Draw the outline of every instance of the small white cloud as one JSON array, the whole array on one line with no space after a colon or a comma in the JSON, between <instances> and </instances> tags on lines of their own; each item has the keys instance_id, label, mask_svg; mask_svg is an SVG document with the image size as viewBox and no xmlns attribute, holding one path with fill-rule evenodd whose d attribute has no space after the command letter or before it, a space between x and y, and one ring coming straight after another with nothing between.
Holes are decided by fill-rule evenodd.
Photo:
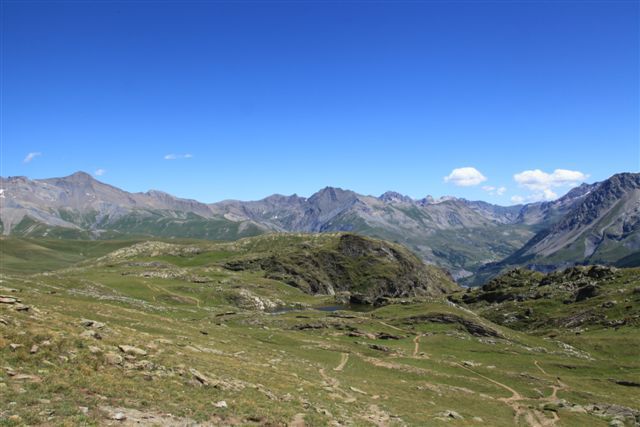
<instances>
[{"instance_id":1,"label":"small white cloud","mask_svg":"<svg viewBox=\"0 0 640 427\"><path fill-rule=\"evenodd\" d=\"M539 169L527 170L514 175L514 180L521 186L534 191L543 191L552 187L573 186L580 184L588 178L588 175L581 172L562 169L557 169L552 173L547 173Z\"/></svg>"},{"instance_id":2,"label":"small white cloud","mask_svg":"<svg viewBox=\"0 0 640 427\"><path fill-rule=\"evenodd\" d=\"M105 169L99 168L94 173L95 176L101 176L105 175L107 171Z\"/></svg>"},{"instance_id":3,"label":"small white cloud","mask_svg":"<svg viewBox=\"0 0 640 427\"><path fill-rule=\"evenodd\" d=\"M546 189L541 191L535 192L525 197L517 195L511 197L511 201L516 204L541 202L554 200L558 198L558 195L553 191L549 189Z\"/></svg>"},{"instance_id":4,"label":"small white cloud","mask_svg":"<svg viewBox=\"0 0 640 427\"><path fill-rule=\"evenodd\" d=\"M517 182L519 186L529 190L533 193L521 199L527 202L534 202L555 200L559 196L551 189L561 187L571 187L576 186L585 181L590 176L582 172L563 169L557 169L550 173L545 172L539 169L528 170L515 174L513 178Z\"/></svg>"},{"instance_id":5,"label":"small white cloud","mask_svg":"<svg viewBox=\"0 0 640 427\"><path fill-rule=\"evenodd\" d=\"M448 183L450 182L457 186L474 186L480 184L488 179L483 175L476 169L472 167L455 168L448 176L444 177L444 181Z\"/></svg>"},{"instance_id":6,"label":"small white cloud","mask_svg":"<svg viewBox=\"0 0 640 427\"><path fill-rule=\"evenodd\" d=\"M193 155L189 153L184 153L186 154L168 154L164 156L164 159L167 160L188 159L189 159L193 157Z\"/></svg>"},{"instance_id":7,"label":"small white cloud","mask_svg":"<svg viewBox=\"0 0 640 427\"><path fill-rule=\"evenodd\" d=\"M542 193L537 196L541 198L541 200L547 201L550 200L554 200L559 197L558 196L556 193L549 189L545 189Z\"/></svg>"},{"instance_id":8,"label":"small white cloud","mask_svg":"<svg viewBox=\"0 0 640 427\"><path fill-rule=\"evenodd\" d=\"M23 161L23 163L29 163L35 158L42 155L42 153L40 152L31 152L27 154Z\"/></svg>"},{"instance_id":9,"label":"small white cloud","mask_svg":"<svg viewBox=\"0 0 640 427\"><path fill-rule=\"evenodd\" d=\"M482 187L482 190L486 192L490 195L501 196L505 193L507 189L503 186L497 188L493 186L487 186L487 185Z\"/></svg>"}]
</instances>

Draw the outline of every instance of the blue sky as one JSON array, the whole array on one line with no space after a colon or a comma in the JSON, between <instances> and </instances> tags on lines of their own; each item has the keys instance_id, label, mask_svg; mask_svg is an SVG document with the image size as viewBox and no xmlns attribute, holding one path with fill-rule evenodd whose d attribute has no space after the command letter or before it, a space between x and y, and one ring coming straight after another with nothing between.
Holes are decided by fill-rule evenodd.
<instances>
[{"instance_id":1,"label":"blue sky","mask_svg":"<svg viewBox=\"0 0 640 427\"><path fill-rule=\"evenodd\" d=\"M34 178L63 176L81 169L128 191L145 191L152 188L208 202L229 198L256 199L273 193L309 195L328 184L376 195L391 189L414 197L452 195L504 204L558 196L577 182L602 180L617 172L640 170L639 3L635 1L419 2L260 2L150 2L6 1L2 3L2 81L1 176L24 175Z\"/></svg>"}]
</instances>

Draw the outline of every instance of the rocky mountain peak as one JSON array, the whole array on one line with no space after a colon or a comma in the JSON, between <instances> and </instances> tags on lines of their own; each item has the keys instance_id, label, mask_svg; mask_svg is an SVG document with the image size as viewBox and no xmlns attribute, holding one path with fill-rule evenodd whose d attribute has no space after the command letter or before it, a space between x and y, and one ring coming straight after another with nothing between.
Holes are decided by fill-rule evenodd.
<instances>
[{"instance_id":1,"label":"rocky mountain peak","mask_svg":"<svg viewBox=\"0 0 640 427\"><path fill-rule=\"evenodd\" d=\"M309 201L313 203L333 203L352 200L357 198L357 194L349 190L345 190L340 188L328 186L317 192L310 197Z\"/></svg>"},{"instance_id":2,"label":"rocky mountain peak","mask_svg":"<svg viewBox=\"0 0 640 427\"><path fill-rule=\"evenodd\" d=\"M78 171L66 177L61 178L59 179L64 179L72 181L79 182L96 181L91 175L83 171Z\"/></svg>"},{"instance_id":3,"label":"rocky mountain peak","mask_svg":"<svg viewBox=\"0 0 640 427\"><path fill-rule=\"evenodd\" d=\"M415 201L410 197L394 191L387 191L381 195L378 199L386 203L405 203L410 204Z\"/></svg>"}]
</instances>

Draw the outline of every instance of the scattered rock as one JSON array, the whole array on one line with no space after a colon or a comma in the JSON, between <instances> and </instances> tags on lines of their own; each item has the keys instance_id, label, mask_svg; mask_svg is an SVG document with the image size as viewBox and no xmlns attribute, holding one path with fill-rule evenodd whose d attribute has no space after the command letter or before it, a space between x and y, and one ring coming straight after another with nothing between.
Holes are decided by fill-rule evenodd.
<instances>
[{"instance_id":1,"label":"scattered rock","mask_svg":"<svg viewBox=\"0 0 640 427\"><path fill-rule=\"evenodd\" d=\"M15 351L20 348L25 347L21 344L12 343L8 345L12 351Z\"/></svg>"},{"instance_id":2,"label":"scattered rock","mask_svg":"<svg viewBox=\"0 0 640 427\"><path fill-rule=\"evenodd\" d=\"M464 419L464 417L455 411L451 410L448 410L444 411L439 414L438 415L445 418L445 419L448 418L460 420Z\"/></svg>"},{"instance_id":3,"label":"scattered rock","mask_svg":"<svg viewBox=\"0 0 640 427\"><path fill-rule=\"evenodd\" d=\"M122 363L123 361L123 357L113 352L109 352L104 355L104 359L107 364L114 365L118 365Z\"/></svg>"},{"instance_id":4,"label":"scattered rock","mask_svg":"<svg viewBox=\"0 0 640 427\"><path fill-rule=\"evenodd\" d=\"M402 336L390 334L391 333L379 332L381 333L378 333L374 336L378 339L385 340L399 340L403 338Z\"/></svg>"},{"instance_id":5,"label":"scattered rock","mask_svg":"<svg viewBox=\"0 0 640 427\"><path fill-rule=\"evenodd\" d=\"M118 347L123 353L136 356L146 356L147 352L144 350L134 346L128 345L119 345Z\"/></svg>"},{"instance_id":6,"label":"scattered rock","mask_svg":"<svg viewBox=\"0 0 640 427\"><path fill-rule=\"evenodd\" d=\"M315 323L309 323L299 324L292 327L292 329L297 330L304 330L319 329L328 328L328 325L325 323L317 322Z\"/></svg>"},{"instance_id":7,"label":"scattered rock","mask_svg":"<svg viewBox=\"0 0 640 427\"><path fill-rule=\"evenodd\" d=\"M578 289L576 293L575 301L578 302L597 296L599 293L599 289L596 285L592 284L588 284Z\"/></svg>"},{"instance_id":8,"label":"scattered rock","mask_svg":"<svg viewBox=\"0 0 640 427\"><path fill-rule=\"evenodd\" d=\"M90 353L94 354L98 354L102 352L102 349L100 347L94 346L89 346L88 348L90 352Z\"/></svg>"},{"instance_id":9,"label":"scattered rock","mask_svg":"<svg viewBox=\"0 0 640 427\"><path fill-rule=\"evenodd\" d=\"M94 330L90 329L90 330L83 331L80 335L81 338L89 339L93 338L98 340L102 339L102 337L99 333Z\"/></svg>"},{"instance_id":10,"label":"scattered rock","mask_svg":"<svg viewBox=\"0 0 640 427\"><path fill-rule=\"evenodd\" d=\"M449 313L428 313L430 314L418 315L403 319L403 323L412 325L427 322L449 324L459 324L469 333L474 336L489 337L502 338L502 336L499 332L492 328L484 325L476 321L468 319L458 315Z\"/></svg>"},{"instance_id":11,"label":"scattered rock","mask_svg":"<svg viewBox=\"0 0 640 427\"><path fill-rule=\"evenodd\" d=\"M356 330L354 331L350 331L346 333L347 336L354 337L363 337L369 339L375 339L378 337L375 335L367 332Z\"/></svg>"},{"instance_id":12,"label":"scattered rock","mask_svg":"<svg viewBox=\"0 0 640 427\"><path fill-rule=\"evenodd\" d=\"M111 419L119 421L123 421L127 419L126 415L122 412L117 412L111 416Z\"/></svg>"},{"instance_id":13,"label":"scattered rock","mask_svg":"<svg viewBox=\"0 0 640 427\"><path fill-rule=\"evenodd\" d=\"M83 326L87 328L91 328L100 329L104 328L106 326L104 323L93 320L87 319L82 319L80 323Z\"/></svg>"},{"instance_id":14,"label":"scattered rock","mask_svg":"<svg viewBox=\"0 0 640 427\"><path fill-rule=\"evenodd\" d=\"M41 382L42 380L39 376L26 374L16 374L12 376L12 379L17 381L36 382Z\"/></svg>"},{"instance_id":15,"label":"scattered rock","mask_svg":"<svg viewBox=\"0 0 640 427\"><path fill-rule=\"evenodd\" d=\"M15 304L20 302L20 300L16 299L18 298L1 295L0 296L0 303L7 304Z\"/></svg>"},{"instance_id":16,"label":"scattered rock","mask_svg":"<svg viewBox=\"0 0 640 427\"><path fill-rule=\"evenodd\" d=\"M203 385L209 385L213 382L209 378L195 369L190 367L189 371L194 377L195 379Z\"/></svg>"},{"instance_id":17,"label":"scattered rock","mask_svg":"<svg viewBox=\"0 0 640 427\"><path fill-rule=\"evenodd\" d=\"M135 409L119 407L101 406L98 408L104 412L109 419L119 421L118 424L130 426L159 426L176 427L197 426L202 425L193 420L194 419L177 417L167 413L162 413L150 411L143 412Z\"/></svg>"},{"instance_id":18,"label":"scattered rock","mask_svg":"<svg viewBox=\"0 0 640 427\"><path fill-rule=\"evenodd\" d=\"M384 352L389 352L391 351L390 348L382 345L376 344L368 344L368 347L372 349Z\"/></svg>"},{"instance_id":19,"label":"scattered rock","mask_svg":"<svg viewBox=\"0 0 640 427\"><path fill-rule=\"evenodd\" d=\"M35 344L30 348L30 354L36 354L39 350L39 346Z\"/></svg>"},{"instance_id":20,"label":"scattered rock","mask_svg":"<svg viewBox=\"0 0 640 427\"><path fill-rule=\"evenodd\" d=\"M227 408L228 406L226 402L227 401L222 400L214 403L213 402L213 406L217 408Z\"/></svg>"}]
</instances>

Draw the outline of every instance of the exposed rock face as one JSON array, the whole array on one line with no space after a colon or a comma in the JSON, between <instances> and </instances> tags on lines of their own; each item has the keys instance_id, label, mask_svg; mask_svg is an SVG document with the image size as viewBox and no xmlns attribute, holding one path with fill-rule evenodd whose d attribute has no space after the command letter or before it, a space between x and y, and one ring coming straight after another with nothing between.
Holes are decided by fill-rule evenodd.
<instances>
[{"instance_id":1,"label":"exposed rock face","mask_svg":"<svg viewBox=\"0 0 640 427\"><path fill-rule=\"evenodd\" d=\"M421 295L439 295L457 288L451 278L438 268L424 265L419 259L401 246L352 234L343 234L336 237L330 245L299 250L294 248L288 252L226 263L227 268L234 270L263 270L267 277L283 281L308 293L317 294L333 294L346 291L365 296L364 303L382 297L401 297Z\"/></svg>"}]
</instances>

